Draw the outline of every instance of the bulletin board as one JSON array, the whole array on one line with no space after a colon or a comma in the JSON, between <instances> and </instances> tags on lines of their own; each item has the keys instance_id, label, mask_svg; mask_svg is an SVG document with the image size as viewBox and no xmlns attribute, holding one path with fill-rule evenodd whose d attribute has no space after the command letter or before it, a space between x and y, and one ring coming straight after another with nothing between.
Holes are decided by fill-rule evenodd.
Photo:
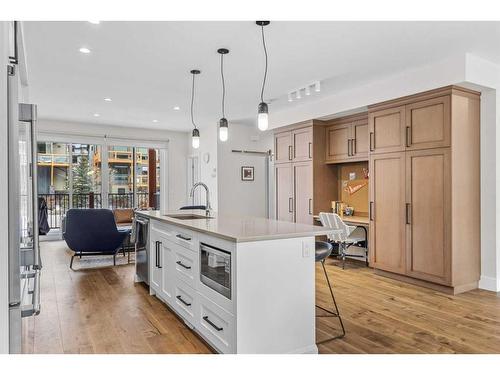
<instances>
[{"instance_id":1,"label":"bulletin board","mask_svg":"<svg viewBox=\"0 0 500 375\"><path fill-rule=\"evenodd\" d=\"M352 163L338 164L338 178L339 184L340 200L348 206L354 207L354 216L368 216L369 208L369 179L367 175L368 171L368 162L358 162Z\"/></svg>"}]
</instances>

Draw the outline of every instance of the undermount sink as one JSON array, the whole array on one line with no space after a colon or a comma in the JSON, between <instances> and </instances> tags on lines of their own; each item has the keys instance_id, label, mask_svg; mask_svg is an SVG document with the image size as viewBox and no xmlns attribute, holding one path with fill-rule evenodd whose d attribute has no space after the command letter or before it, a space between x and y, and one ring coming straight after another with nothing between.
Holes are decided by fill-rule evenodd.
<instances>
[{"instance_id":1,"label":"undermount sink","mask_svg":"<svg viewBox=\"0 0 500 375\"><path fill-rule=\"evenodd\" d=\"M173 214L169 215L165 215L165 216L176 219L182 220L186 220L205 219L211 219L214 217L209 217L204 215L192 214Z\"/></svg>"}]
</instances>

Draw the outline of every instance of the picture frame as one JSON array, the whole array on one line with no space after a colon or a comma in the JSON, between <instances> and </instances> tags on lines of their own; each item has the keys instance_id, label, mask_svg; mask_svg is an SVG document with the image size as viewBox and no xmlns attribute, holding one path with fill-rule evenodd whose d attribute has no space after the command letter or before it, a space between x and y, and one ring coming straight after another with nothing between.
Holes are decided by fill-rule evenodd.
<instances>
[{"instance_id":1,"label":"picture frame","mask_svg":"<svg viewBox=\"0 0 500 375\"><path fill-rule=\"evenodd\" d=\"M241 169L241 180L244 181L254 181L254 167L252 166L242 166Z\"/></svg>"}]
</instances>

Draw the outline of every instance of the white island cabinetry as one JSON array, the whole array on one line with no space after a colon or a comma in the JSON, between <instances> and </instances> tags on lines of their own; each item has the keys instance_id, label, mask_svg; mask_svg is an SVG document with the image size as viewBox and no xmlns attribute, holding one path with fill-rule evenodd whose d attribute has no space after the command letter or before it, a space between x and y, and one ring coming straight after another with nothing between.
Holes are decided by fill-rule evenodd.
<instances>
[{"instance_id":1,"label":"white island cabinetry","mask_svg":"<svg viewBox=\"0 0 500 375\"><path fill-rule=\"evenodd\" d=\"M150 292L163 301L181 317L187 325L201 336L217 351L223 353L316 353L315 336L315 290L314 235L324 233L323 228L256 218L219 218L186 220L172 219L155 211L137 213L150 218Z\"/></svg>"}]
</instances>

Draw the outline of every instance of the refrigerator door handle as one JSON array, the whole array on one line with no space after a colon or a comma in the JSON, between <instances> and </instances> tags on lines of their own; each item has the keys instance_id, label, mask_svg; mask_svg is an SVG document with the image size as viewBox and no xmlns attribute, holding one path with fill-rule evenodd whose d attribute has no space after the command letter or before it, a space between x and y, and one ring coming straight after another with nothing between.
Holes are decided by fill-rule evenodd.
<instances>
[{"instance_id":1,"label":"refrigerator door handle","mask_svg":"<svg viewBox=\"0 0 500 375\"><path fill-rule=\"evenodd\" d=\"M33 229L33 258L34 260L33 269L41 269L42 267L39 245L39 234L38 211L38 197L37 174L37 164L38 160L37 153L37 141L36 137L37 131L37 105L32 104L19 103L19 121L30 123L31 147L31 161L30 165L31 169L32 198L33 222L32 231Z\"/></svg>"}]
</instances>

